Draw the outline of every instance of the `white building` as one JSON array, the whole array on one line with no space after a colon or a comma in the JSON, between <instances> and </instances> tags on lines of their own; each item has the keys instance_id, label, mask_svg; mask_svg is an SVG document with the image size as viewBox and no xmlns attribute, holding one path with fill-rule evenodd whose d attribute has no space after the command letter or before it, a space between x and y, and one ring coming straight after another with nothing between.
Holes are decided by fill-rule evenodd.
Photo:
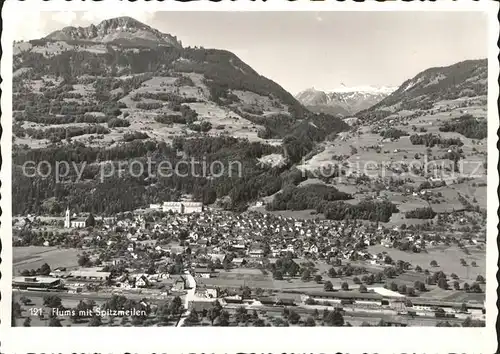
<instances>
[{"instance_id":1,"label":"white building","mask_svg":"<svg viewBox=\"0 0 500 354\"><path fill-rule=\"evenodd\" d=\"M163 213L164 212L168 212L170 211L181 214L186 214L202 212L203 210L203 203L199 202L164 202L162 206Z\"/></svg>"},{"instance_id":2,"label":"white building","mask_svg":"<svg viewBox=\"0 0 500 354\"><path fill-rule=\"evenodd\" d=\"M69 207L66 209L65 216L64 227L67 228L84 228L90 226L91 222L90 221L90 217L84 218L71 217Z\"/></svg>"}]
</instances>

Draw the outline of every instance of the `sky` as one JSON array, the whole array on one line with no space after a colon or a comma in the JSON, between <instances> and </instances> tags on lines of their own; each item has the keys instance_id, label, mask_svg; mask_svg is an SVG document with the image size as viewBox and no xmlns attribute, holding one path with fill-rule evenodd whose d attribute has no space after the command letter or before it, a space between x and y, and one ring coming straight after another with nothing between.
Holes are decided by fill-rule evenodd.
<instances>
[{"instance_id":1,"label":"sky","mask_svg":"<svg viewBox=\"0 0 500 354\"><path fill-rule=\"evenodd\" d=\"M38 39L65 26L87 26L92 23L96 24L105 19L121 16L130 16L163 32L177 36L184 46L198 46L230 50L259 73L275 81L293 94L311 87L327 91L335 89L343 84L350 87L359 86L398 86L422 71L431 67L450 65L463 60L487 58L487 15L477 12L244 12L143 12L137 11L132 14L116 11L109 13L101 12L42 12L23 14L23 21L18 21L16 33L18 40Z\"/></svg>"}]
</instances>

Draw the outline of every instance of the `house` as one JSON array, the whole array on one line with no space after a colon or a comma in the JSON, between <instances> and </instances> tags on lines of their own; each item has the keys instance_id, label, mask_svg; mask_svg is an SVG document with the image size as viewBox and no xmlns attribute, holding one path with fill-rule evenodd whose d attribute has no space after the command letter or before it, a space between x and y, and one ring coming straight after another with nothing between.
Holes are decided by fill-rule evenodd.
<instances>
[{"instance_id":1,"label":"house","mask_svg":"<svg viewBox=\"0 0 500 354\"><path fill-rule=\"evenodd\" d=\"M55 288L61 285L61 280L57 278L47 277L26 277L20 276L22 277L14 277L12 281L12 287L22 289L32 288L43 289Z\"/></svg>"},{"instance_id":2,"label":"house","mask_svg":"<svg viewBox=\"0 0 500 354\"><path fill-rule=\"evenodd\" d=\"M197 268L194 270L195 276L203 278L209 278L216 277L218 273L207 268Z\"/></svg>"},{"instance_id":3,"label":"house","mask_svg":"<svg viewBox=\"0 0 500 354\"><path fill-rule=\"evenodd\" d=\"M89 270L76 270L69 273L69 277L72 277L77 279L92 280L104 281L110 278L111 273L110 272L106 272Z\"/></svg>"},{"instance_id":4,"label":"house","mask_svg":"<svg viewBox=\"0 0 500 354\"><path fill-rule=\"evenodd\" d=\"M218 294L217 293L217 289L205 288L197 288L194 295L200 298L216 299Z\"/></svg>"},{"instance_id":5,"label":"house","mask_svg":"<svg viewBox=\"0 0 500 354\"><path fill-rule=\"evenodd\" d=\"M139 276L141 277L136 278L136 282L135 283L136 287L143 288L149 287L151 285L149 279L144 275Z\"/></svg>"},{"instance_id":6,"label":"house","mask_svg":"<svg viewBox=\"0 0 500 354\"><path fill-rule=\"evenodd\" d=\"M308 252L314 254L318 253L318 251L319 251L317 246L315 245L313 245L309 247Z\"/></svg>"},{"instance_id":7,"label":"house","mask_svg":"<svg viewBox=\"0 0 500 354\"><path fill-rule=\"evenodd\" d=\"M174 291L184 291L186 288L186 282L185 278L181 276L181 277L178 278L174 283L171 290Z\"/></svg>"},{"instance_id":8,"label":"house","mask_svg":"<svg viewBox=\"0 0 500 354\"><path fill-rule=\"evenodd\" d=\"M169 212L169 211L181 214L183 214L184 211L182 203L178 202L164 202L162 206L162 211L165 212Z\"/></svg>"},{"instance_id":9,"label":"house","mask_svg":"<svg viewBox=\"0 0 500 354\"><path fill-rule=\"evenodd\" d=\"M193 213L201 213L203 210L203 203L199 202L185 202L183 203L184 213L188 214Z\"/></svg>"},{"instance_id":10,"label":"house","mask_svg":"<svg viewBox=\"0 0 500 354\"><path fill-rule=\"evenodd\" d=\"M238 267L240 267L246 264L246 260L243 258L233 258L233 259L231 263Z\"/></svg>"},{"instance_id":11,"label":"house","mask_svg":"<svg viewBox=\"0 0 500 354\"><path fill-rule=\"evenodd\" d=\"M164 202L162 206L162 208L163 212L167 212L169 211L177 213L182 214L201 213L203 210L203 203L199 202Z\"/></svg>"},{"instance_id":12,"label":"house","mask_svg":"<svg viewBox=\"0 0 500 354\"><path fill-rule=\"evenodd\" d=\"M249 251L248 255L252 258L259 258L264 256L264 251L262 249L258 248L259 249L253 249Z\"/></svg>"}]
</instances>

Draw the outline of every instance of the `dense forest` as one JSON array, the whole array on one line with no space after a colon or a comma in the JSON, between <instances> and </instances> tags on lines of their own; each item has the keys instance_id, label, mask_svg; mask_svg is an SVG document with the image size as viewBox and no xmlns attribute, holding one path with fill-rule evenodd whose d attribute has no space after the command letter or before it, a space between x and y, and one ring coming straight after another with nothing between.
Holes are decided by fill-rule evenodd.
<instances>
[{"instance_id":1,"label":"dense forest","mask_svg":"<svg viewBox=\"0 0 500 354\"><path fill-rule=\"evenodd\" d=\"M267 154L280 153L282 148L230 137L204 137L191 139L176 138L172 145L145 140L135 140L105 149L89 147L76 141L64 146L52 146L40 149L23 150L18 148L13 150L13 199L17 201L13 207L14 213L60 213L62 207L68 203L74 205L76 210L107 214L133 209L166 200L174 200L184 193L192 194L194 198L208 204L214 203L217 198L229 196L227 203L223 205L226 209L240 211L245 209L249 203L261 197L275 193L285 186L298 184L306 178L301 172L287 165L277 168L263 167L255 163L257 158ZM59 173L65 176L62 184L56 182L54 172L47 179L41 176L29 177L33 171L28 169L29 175L24 174L21 166L28 161L47 161L40 170L42 174L55 170L58 162L69 161L76 164L68 173ZM186 161L189 165L191 160L196 161L194 169L180 170L178 174L174 173L163 176L153 168L166 160L172 166L180 165L179 161ZM209 166L215 161L219 161L225 168L220 176L212 178L203 171L203 166ZM137 162L145 166L151 164L153 172L151 176L146 168L142 174L129 167ZM81 172L81 177L76 183L77 169ZM119 165L123 161L128 161L128 165ZM104 165L100 161L108 161ZM108 176L102 180L102 175ZM218 174L222 171L213 171Z\"/></svg>"},{"instance_id":2,"label":"dense forest","mask_svg":"<svg viewBox=\"0 0 500 354\"><path fill-rule=\"evenodd\" d=\"M432 134L431 132L427 134L414 134L410 136L410 142L414 145L424 145L431 148L437 145L441 147L459 146L463 146L463 142L458 138L442 138L441 136Z\"/></svg>"},{"instance_id":3,"label":"dense forest","mask_svg":"<svg viewBox=\"0 0 500 354\"><path fill-rule=\"evenodd\" d=\"M445 132L455 132L461 134L467 138L474 139L483 139L487 137L487 120L479 120L469 114L466 114L450 122L445 122L439 129L440 131Z\"/></svg>"},{"instance_id":4,"label":"dense forest","mask_svg":"<svg viewBox=\"0 0 500 354\"><path fill-rule=\"evenodd\" d=\"M281 193L277 194L272 202L265 207L269 210L301 210L314 209L316 212L324 214L326 218L335 220L354 219L388 222L393 213L399 212L395 205L387 201L362 201L357 204L348 204L342 201L352 199L352 196L346 193L338 191L335 187L317 184L302 187L290 186L284 189Z\"/></svg>"},{"instance_id":5,"label":"dense forest","mask_svg":"<svg viewBox=\"0 0 500 354\"><path fill-rule=\"evenodd\" d=\"M405 215L406 218L421 219L432 219L438 214L430 207L426 207L422 208L418 208L414 210L406 212Z\"/></svg>"},{"instance_id":6,"label":"dense forest","mask_svg":"<svg viewBox=\"0 0 500 354\"><path fill-rule=\"evenodd\" d=\"M352 198L352 196L346 193L338 191L335 187L318 184L312 184L307 186L299 187L291 186L285 189L280 193L276 195L273 201L265 207L269 210L297 210L314 209L318 207L318 205L325 201L347 200Z\"/></svg>"}]
</instances>

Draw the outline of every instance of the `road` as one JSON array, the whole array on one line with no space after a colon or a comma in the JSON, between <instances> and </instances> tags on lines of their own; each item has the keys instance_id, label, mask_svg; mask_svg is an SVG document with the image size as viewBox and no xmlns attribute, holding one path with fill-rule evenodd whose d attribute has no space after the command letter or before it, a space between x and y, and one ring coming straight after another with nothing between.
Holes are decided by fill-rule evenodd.
<instances>
[{"instance_id":1,"label":"road","mask_svg":"<svg viewBox=\"0 0 500 354\"><path fill-rule=\"evenodd\" d=\"M188 287L187 292L187 293L184 297L184 306L185 310L183 314L181 316L176 326L177 327L182 327L187 317L189 316L190 312L189 307L189 303L190 301L194 301L196 288L196 282L194 277L187 271L185 272L187 287Z\"/></svg>"}]
</instances>

